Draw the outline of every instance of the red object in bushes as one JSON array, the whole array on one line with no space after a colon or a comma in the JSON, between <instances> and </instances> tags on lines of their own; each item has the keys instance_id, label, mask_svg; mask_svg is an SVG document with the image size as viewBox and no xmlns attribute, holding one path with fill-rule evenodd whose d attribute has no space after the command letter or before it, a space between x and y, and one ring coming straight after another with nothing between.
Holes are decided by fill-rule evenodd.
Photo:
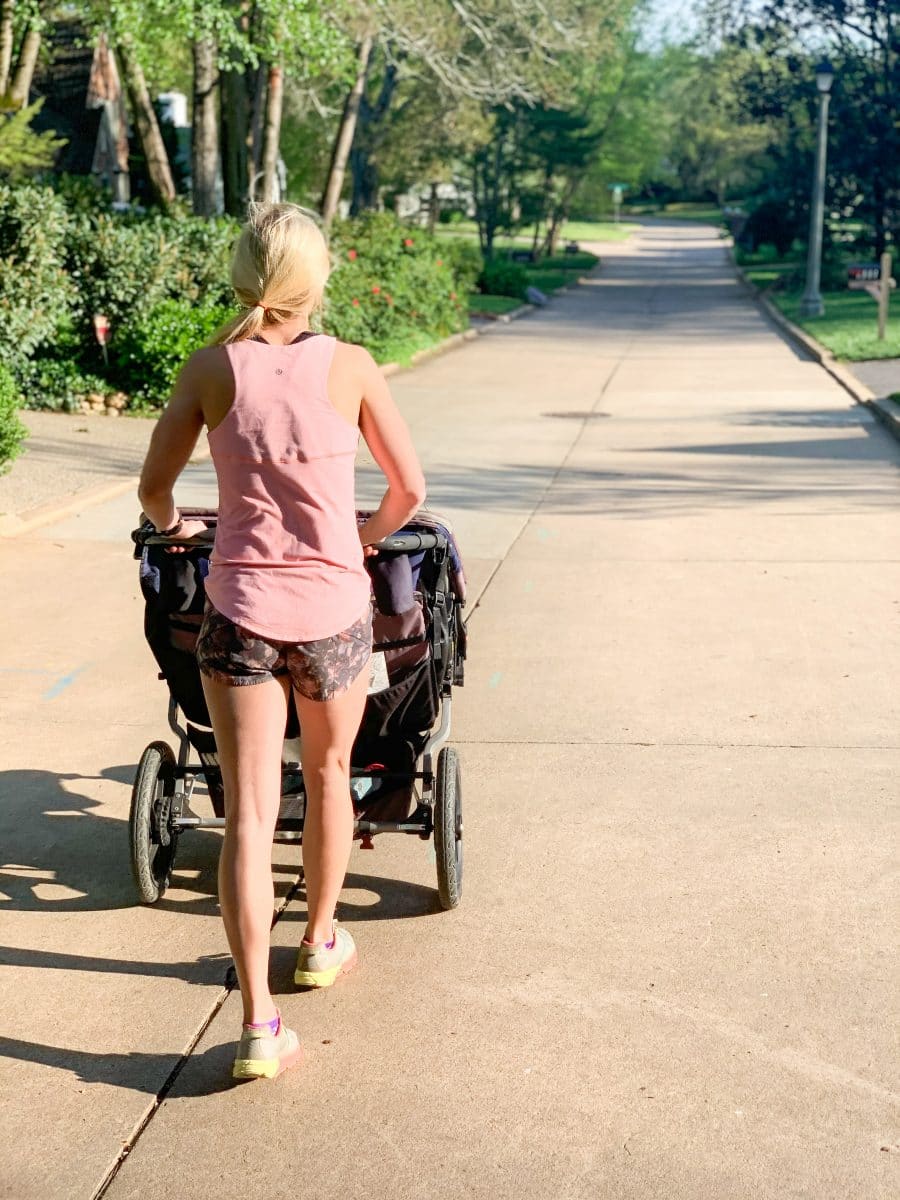
<instances>
[{"instance_id":1,"label":"red object in bushes","mask_svg":"<svg viewBox=\"0 0 900 1200\"><path fill-rule=\"evenodd\" d=\"M381 290L380 286L376 285L374 285L371 290L373 294L378 294Z\"/></svg>"},{"instance_id":2,"label":"red object in bushes","mask_svg":"<svg viewBox=\"0 0 900 1200\"><path fill-rule=\"evenodd\" d=\"M410 247L414 245L414 241L410 237L403 240L405 246Z\"/></svg>"},{"instance_id":3,"label":"red object in bushes","mask_svg":"<svg viewBox=\"0 0 900 1200\"><path fill-rule=\"evenodd\" d=\"M357 259L357 251L354 249L349 249L347 255L348 259L353 260Z\"/></svg>"},{"instance_id":4,"label":"red object in bushes","mask_svg":"<svg viewBox=\"0 0 900 1200\"><path fill-rule=\"evenodd\" d=\"M360 303L359 299L355 298L352 299L352 304L354 307L358 307Z\"/></svg>"}]
</instances>

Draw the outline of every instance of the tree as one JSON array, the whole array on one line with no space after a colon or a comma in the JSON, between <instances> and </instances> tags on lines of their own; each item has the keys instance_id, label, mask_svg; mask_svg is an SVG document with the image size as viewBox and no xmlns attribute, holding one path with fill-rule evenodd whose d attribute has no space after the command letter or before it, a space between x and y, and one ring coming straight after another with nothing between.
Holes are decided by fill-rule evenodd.
<instances>
[{"instance_id":1,"label":"tree","mask_svg":"<svg viewBox=\"0 0 900 1200\"><path fill-rule=\"evenodd\" d=\"M632 0L558 0L552 10L541 0L455 0L449 5L443 0L346 0L336 19L343 20L348 29L363 30L356 40L361 53L338 133L325 195L338 197L347 161L342 149L353 132L354 211L377 204L380 187L377 154L388 140L384 132L393 117L394 105L404 102L412 89L425 88L447 108L476 101L486 109L520 100L535 101L545 93L547 81L552 78L558 53L583 38L589 42L610 11L630 6Z\"/></svg>"},{"instance_id":2,"label":"tree","mask_svg":"<svg viewBox=\"0 0 900 1200\"><path fill-rule=\"evenodd\" d=\"M28 103L33 78L41 43L42 32L46 22L45 13L48 6L38 0L0 0L0 109L15 110L25 107ZM19 48L15 54L16 40Z\"/></svg>"},{"instance_id":3,"label":"tree","mask_svg":"<svg viewBox=\"0 0 900 1200\"><path fill-rule=\"evenodd\" d=\"M31 173L49 168L53 163L57 152L66 144L64 140L56 138L51 130L38 134L31 127L31 121L43 105L43 98L34 104L5 116L0 115L0 174L14 182Z\"/></svg>"}]
</instances>

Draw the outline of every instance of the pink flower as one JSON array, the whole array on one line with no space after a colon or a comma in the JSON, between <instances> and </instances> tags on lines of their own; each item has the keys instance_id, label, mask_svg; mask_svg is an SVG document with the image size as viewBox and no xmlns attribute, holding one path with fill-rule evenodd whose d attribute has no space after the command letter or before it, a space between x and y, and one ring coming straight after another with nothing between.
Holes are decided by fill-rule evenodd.
<instances>
[{"instance_id":1,"label":"pink flower","mask_svg":"<svg viewBox=\"0 0 900 1200\"><path fill-rule=\"evenodd\" d=\"M371 290L373 294L378 294L381 290L380 286L376 285L374 285Z\"/></svg>"},{"instance_id":2,"label":"pink flower","mask_svg":"<svg viewBox=\"0 0 900 1200\"><path fill-rule=\"evenodd\" d=\"M347 258L352 261L357 258L357 252L354 248L347 251Z\"/></svg>"},{"instance_id":3,"label":"pink flower","mask_svg":"<svg viewBox=\"0 0 900 1200\"><path fill-rule=\"evenodd\" d=\"M409 247L413 246L414 242L412 238L405 238L404 241L404 246Z\"/></svg>"},{"instance_id":4,"label":"pink flower","mask_svg":"<svg viewBox=\"0 0 900 1200\"><path fill-rule=\"evenodd\" d=\"M359 299L357 298L353 298L352 301L352 305L355 307L359 307L360 303Z\"/></svg>"}]
</instances>

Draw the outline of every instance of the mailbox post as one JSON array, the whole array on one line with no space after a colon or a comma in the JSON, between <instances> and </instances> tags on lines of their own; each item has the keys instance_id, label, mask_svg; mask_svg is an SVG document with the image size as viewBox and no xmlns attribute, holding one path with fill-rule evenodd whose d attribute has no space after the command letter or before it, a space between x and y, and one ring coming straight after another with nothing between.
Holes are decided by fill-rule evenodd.
<instances>
[{"instance_id":1,"label":"mailbox post","mask_svg":"<svg viewBox=\"0 0 900 1200\"><path fill-rule=\"evenodd\" d=\"M896 287L896 282L892 277L892 255L888 252L884 252L878 263L853 263L848 268L848 285L851 290L865 290L878 302L878 340L885 340L891 290Z\"/></svg>"}]
</instances>

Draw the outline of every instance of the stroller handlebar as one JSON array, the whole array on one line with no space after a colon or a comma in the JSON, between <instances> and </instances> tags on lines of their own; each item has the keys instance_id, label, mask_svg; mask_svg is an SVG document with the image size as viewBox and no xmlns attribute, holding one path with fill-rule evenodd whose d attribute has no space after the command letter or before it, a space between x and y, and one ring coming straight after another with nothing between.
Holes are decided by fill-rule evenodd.
<instances>
[{"instance_id":1,"label":"stroller handlebar","mask_svg":"<svg viewBox=\"0 0 900 1200\"><path fill-rule=\"evenodd\" d=\"M379 552L395 554L412 553L422 550L434 549L446 544L446 538L436 533L424 533L405 532L395 534L373 545ZM151 545L177 546L187 548L207 547L212 546L216 531L212 528L189 538L172 538L163 536L145 526L134 532L132 536L138 548Z\"/></svg>"},{"instance_id":2,"label":"stroller handlebar","mask_svg":"<svg viewBox=\"0 0 900 1200\"><path fill-rule=\"evenodd\" d=\"M374 548L380 552L395 553L411 553L421 550L433 549L446 543L446 539L435 533L407 533L395 534L374 544Z\"/></svg>"}]
</instances>

